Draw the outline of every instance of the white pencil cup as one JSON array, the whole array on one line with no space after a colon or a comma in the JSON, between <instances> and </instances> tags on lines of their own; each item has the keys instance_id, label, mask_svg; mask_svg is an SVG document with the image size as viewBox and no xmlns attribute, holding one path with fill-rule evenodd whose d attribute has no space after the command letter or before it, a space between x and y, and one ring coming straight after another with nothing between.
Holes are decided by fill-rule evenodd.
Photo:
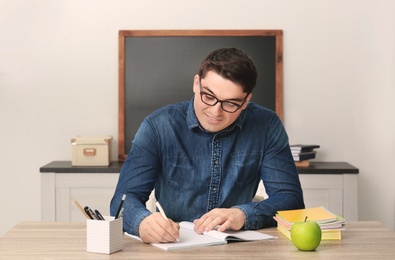
<instances>
[{"instance_id":1,"label":"white pencil cup","mask_svg":"<svg viewBox=\"0 0 395 260\"><path fill-rule=\"evenodd\" d=\"M105 220L95 220L87 219L87 230L86 234L87 240L87 252L101 253L106 254L111 254L118 251L122 249L123 241L123 222L122 218L114 219L114 217L104 216Z\"/></svg>"}]
</instances>

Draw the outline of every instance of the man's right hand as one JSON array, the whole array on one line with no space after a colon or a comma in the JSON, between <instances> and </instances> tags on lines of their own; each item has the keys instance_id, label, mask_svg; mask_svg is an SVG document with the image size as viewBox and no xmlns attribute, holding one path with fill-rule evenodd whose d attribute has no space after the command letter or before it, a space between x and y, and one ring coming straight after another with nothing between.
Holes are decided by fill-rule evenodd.
<instances>
[{"instance_id":1,"label":"man's right hand","mask_svg":"<svg viewBox=\"0 0 395 260\"><path fill-rule=\"evenodd\" d=\"M139 235L143 242L148 243L173 242L179 238L179 228L180 228L179 224L174 222L170 218L168 222L159 212L155 212L149 216L144 219L140 224L139 229Z\"/></svg>"}]
</instances>

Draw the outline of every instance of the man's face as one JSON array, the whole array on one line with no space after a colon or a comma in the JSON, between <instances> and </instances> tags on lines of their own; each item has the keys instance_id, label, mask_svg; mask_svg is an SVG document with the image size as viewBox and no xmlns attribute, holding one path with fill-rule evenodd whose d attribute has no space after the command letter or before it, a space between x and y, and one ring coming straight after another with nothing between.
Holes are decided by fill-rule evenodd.
<instances>
[{"instance_id":1,"label":"man's face","mask_svg":"<svg viewBox=\"0 0 395 260\"><path fill-rule=\"evenodd\" d=\"M213 71L207 73L206 78L199 79L198 74L194 78L193 91L195 96L194 99L194 107L196 116L199 122L204 129L210 132L218 132L224 129L233 123L244 109L245 109L252 95L250 93L247 98L245 92L244 94L242 87L229 80L225 79ZM240 109L233 113L226 112L221 107L221 102L219 102L213 106L208 105L202 102L200 92L204 92L222 101L226 100L241 106Z\"/></svg>"}]
</instances>

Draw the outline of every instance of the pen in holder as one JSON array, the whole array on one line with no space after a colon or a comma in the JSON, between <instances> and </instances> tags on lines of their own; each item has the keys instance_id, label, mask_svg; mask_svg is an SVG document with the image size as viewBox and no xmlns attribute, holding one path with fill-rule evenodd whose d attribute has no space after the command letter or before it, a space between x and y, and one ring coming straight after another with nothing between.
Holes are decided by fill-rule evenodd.
<instances>
[{"instance_id":1,"label":"pen in holder","mask_svg":"<svg viewBox=\"0 0 395 260\"><path fill-rule=\"evenodd\" d=\"M121 218L114 219L114 217L108 216L103 217L106 220L96 220L88 219L86 220L87 228L87 252L102 253L107 254L111 254L118 251L122 249L123 241L123 219Z\"/></svg>"}]
</instances>

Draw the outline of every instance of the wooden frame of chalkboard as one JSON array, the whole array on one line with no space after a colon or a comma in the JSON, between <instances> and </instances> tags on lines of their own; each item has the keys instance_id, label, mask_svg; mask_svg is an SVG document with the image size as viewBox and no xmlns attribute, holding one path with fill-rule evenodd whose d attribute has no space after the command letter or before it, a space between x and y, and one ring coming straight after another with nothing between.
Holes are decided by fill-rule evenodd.
<instances>
[{"instance_id":1,"label":"wooden frame of chalkboard","mask_svg":"<svg viewBox=\"0 0 395 260\"><path fill-rule=\"evenodd\" d=\"M193 95L192 89L193 77L197 73L201 61L210 51L222 47L236 47L243 50L253 58L258 70L258 79L257 86L253 92L252 101L276 111L281 120L283 116L283 110L282 106L283 94L283 31L279 30L120 30L119 35L119 106L118 129L118 157L120 161L124 161L132 145L132 141L136 132L144 117L158 108L167 104L191 99Z\"/></svg>"}]
</instances>

